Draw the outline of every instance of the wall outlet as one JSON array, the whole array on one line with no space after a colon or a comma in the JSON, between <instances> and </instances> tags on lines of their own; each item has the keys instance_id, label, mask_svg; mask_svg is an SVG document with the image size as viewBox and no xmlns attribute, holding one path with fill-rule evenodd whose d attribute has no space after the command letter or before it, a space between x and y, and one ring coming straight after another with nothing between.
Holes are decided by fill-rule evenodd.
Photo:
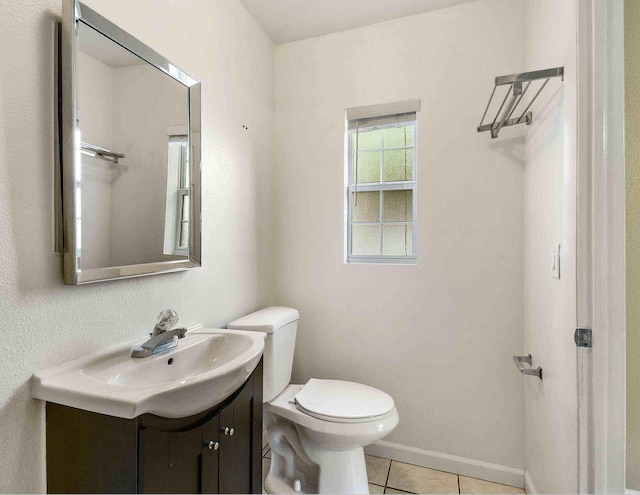
<instances>
[{"instance_id":1,"label":"wall outlet","mask_svg":"<svg viewBox=\"0 0 640 495\"><path fill-rule=\"evenodd\" d=\"M552 244L551 251L551 275L553 278L560 279L560 252L561 244Z\"/></svg>"}]
</instances>

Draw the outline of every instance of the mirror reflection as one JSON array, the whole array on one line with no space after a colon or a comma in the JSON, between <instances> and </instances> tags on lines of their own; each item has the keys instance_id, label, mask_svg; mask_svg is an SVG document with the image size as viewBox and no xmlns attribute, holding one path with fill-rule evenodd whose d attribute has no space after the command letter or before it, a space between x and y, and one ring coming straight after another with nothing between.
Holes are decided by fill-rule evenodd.
<instances>
[{"instance_id":1,"label":"mirror reflection","mask_svg":"<svg viewBox=\"0 0 640 495\"><path fill-rule=\"evenodd\" d=\"M85 24L78 22L79 45L76 68L78 125L81 154L77 162L82 170L76 170L76 230L77 254L81 270L156 262L189 259L189 150L188 133L189 111L189 89L182 84Z\"/></svg>"}]
</instances>

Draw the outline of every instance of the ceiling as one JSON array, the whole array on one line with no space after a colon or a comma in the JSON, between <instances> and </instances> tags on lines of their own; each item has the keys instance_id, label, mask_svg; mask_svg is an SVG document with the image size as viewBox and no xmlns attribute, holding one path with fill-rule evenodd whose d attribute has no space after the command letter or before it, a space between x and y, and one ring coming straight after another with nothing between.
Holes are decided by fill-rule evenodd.
<instances>
[{"instance_id":1,"label":"ceiling","mask_svg":"<svg viewBox=\"0 0 640 495\"><path fill-rule=\"evenodd\" d=\"M463 3L471 0L240 0L270 37L274 43L279 44L328 34L399 18Z\"/></svg>"}]
</instances>

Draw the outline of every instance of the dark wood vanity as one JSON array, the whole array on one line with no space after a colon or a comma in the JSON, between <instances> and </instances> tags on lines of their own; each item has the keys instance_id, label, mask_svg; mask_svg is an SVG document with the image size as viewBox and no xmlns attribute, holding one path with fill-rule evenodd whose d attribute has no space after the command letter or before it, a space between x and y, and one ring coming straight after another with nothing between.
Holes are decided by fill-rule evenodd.
<instances>
[{"instance_id":1,"label":"dark wood vanity","mask_svg":"<svg viewBox=\"0 0 640 495\"><path fill-rule=\"evenodd\" d=\"M46 429L47 493L261 493L262 407L262 359L258 365L250 377L231 397L203 412L186 418L171 419L145 414L133 419L118 418L48 402L46 406Z\"/></svg>"}]
</instances>

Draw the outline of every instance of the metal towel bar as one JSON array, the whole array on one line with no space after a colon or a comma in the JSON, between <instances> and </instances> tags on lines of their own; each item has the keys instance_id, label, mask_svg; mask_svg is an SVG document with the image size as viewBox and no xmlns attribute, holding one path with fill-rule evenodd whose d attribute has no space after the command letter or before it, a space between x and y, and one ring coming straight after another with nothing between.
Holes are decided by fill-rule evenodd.
<instances>
[{"instance_id":1,"label":"metal towel bar","mask_svg":"<svg viewBox=\"0 0 640 495\"><path fill-rule=\"evenodd\" d=\"M513 356L513 360L516 366L523 375L527 375L538 376L538 378L542 379L542 368L540 367L535 368L529 367L528 368L523 365L527 364L532 367L532 355L528 354L527 356Z\"/></svg>"},{"instance_id":2,"label":"metal towel bar","mask_svg":"<svg viewBox=\"0 0 640 495\"><path fill-rule=\"evenodd\" d=\"M560 77L564 81L564 66L547 69L496 77L494 87L489 100L477 129L478 132L490 131L491 138L497 138L502 128L523 123L527 125L531 124L533 117L529 109L547 84L551 78ZM496 92L497 86L508 86L507 91L492 122L485 124L484 122ZM533 81L544 80L536 93L519 116L512 118L512 116L522 101Z\"/></svg>"},{"instance_id":3,"label":"metal towel bar","mask_svg":"<svg viewBox=\"0 0 640 495\"><path fill-rule=\"evenodd\" d=\"M91 144L85 142L81 142L81 152L90 156L101 158L114 164L118 164L119 159L125 158L125 154L117 153L111 151Z\"/></svg>"}]
</instances>

